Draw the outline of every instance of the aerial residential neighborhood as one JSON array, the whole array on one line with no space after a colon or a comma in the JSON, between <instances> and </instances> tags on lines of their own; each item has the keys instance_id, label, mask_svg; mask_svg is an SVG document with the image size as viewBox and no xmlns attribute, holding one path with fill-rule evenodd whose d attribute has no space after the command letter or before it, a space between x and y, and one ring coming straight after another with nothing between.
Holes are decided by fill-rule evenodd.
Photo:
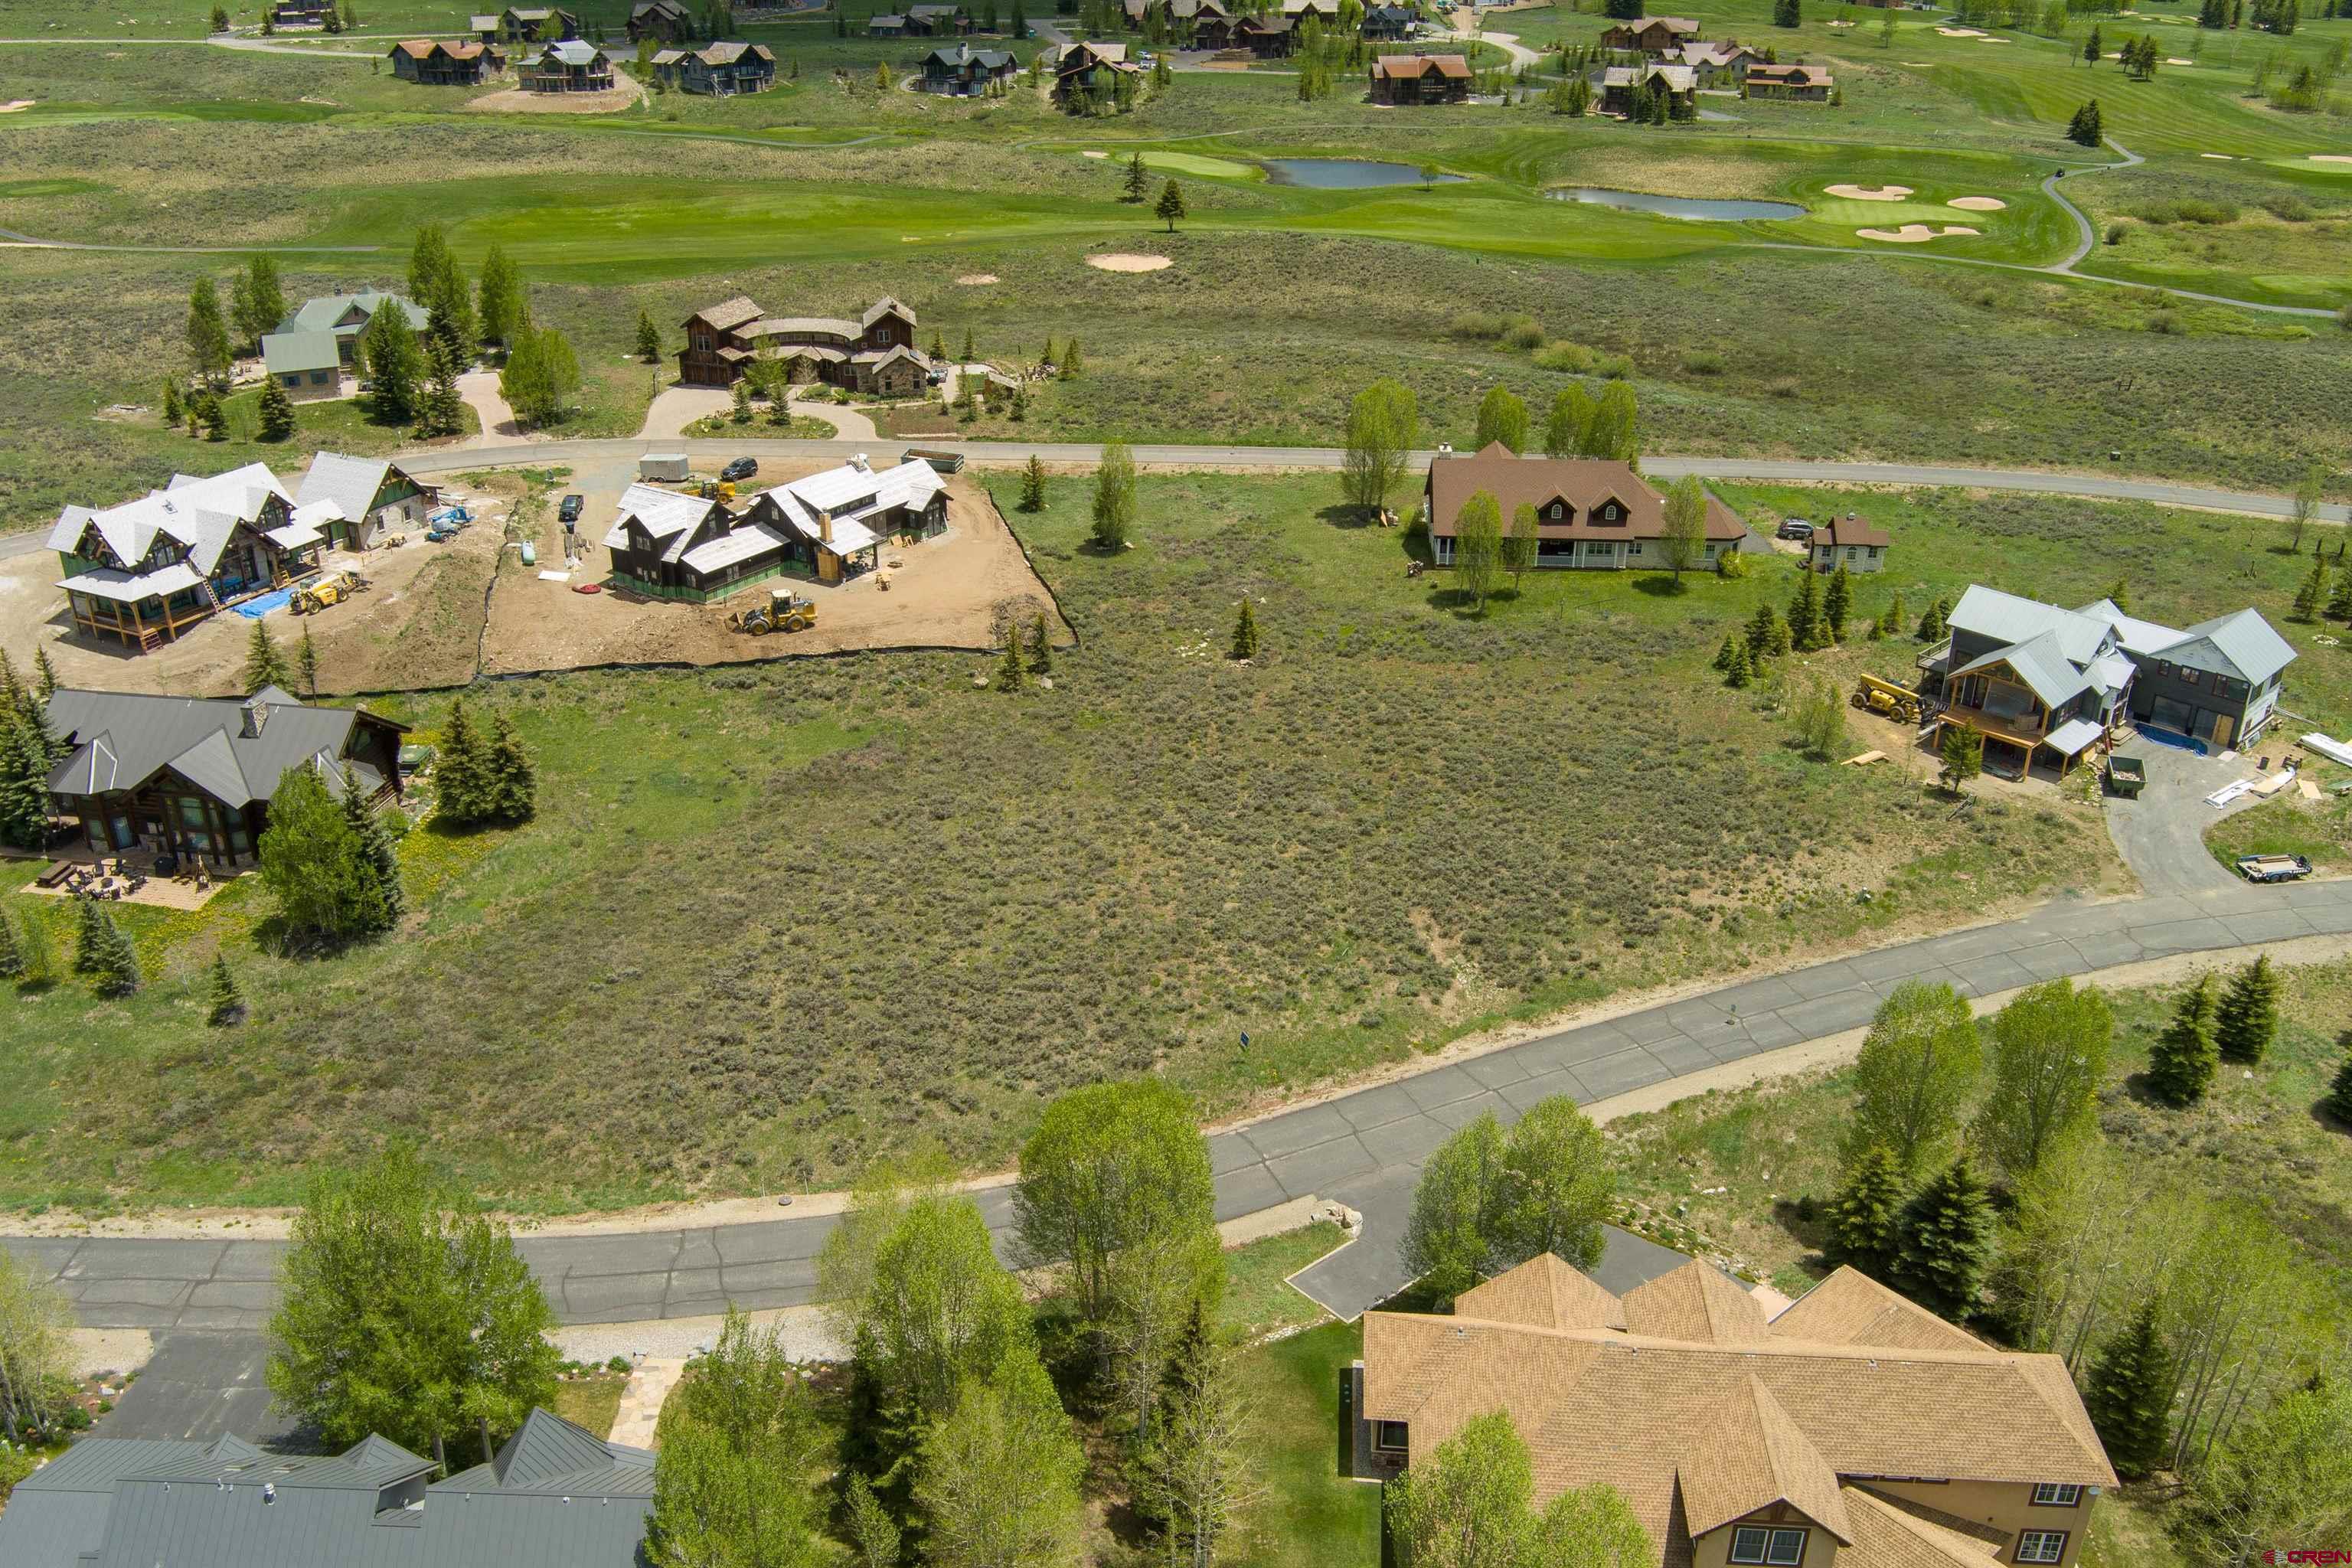
<instances>
[{"instance_id":1,"label":"aerial residential neighborhood","mask_svg":"<svg viewBox=\"0 0 2352 1568\"><path fill-rule=\"evenodd\" d=\"M1440 5L1419 0L595 0L478 13L416 0L23 0L0 41L0 1568L2256 1568L2352 1551L2352 4L1807 0Z\"/></svg>"}]
</instances>

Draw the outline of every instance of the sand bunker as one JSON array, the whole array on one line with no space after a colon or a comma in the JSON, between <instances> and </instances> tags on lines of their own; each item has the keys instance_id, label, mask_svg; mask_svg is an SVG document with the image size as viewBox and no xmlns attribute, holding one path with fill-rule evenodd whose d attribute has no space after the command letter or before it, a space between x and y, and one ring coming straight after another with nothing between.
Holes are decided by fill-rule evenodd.
<instances>
[{"instance_id":1,"label":"sand bunker","mask_svg":"<svg viewBox=\"0 0 2352 1568\"><path fill-rule=\"evenodd\" d=\"M22 111L34 106L36 100L16 100L0 106L0 113L9 113Z\"/></svg>"},{"instance_id":2,"label":"sand bunker","mask_svg":"<svg viewBox=\"0 0 2352 1568\"><path fill-rule=\"evenodd\" d=\"M1987 196L1965 196L1949 200L1946 205L1955 208L1975 212L1990 212L2005 210L2007 204L2002 200Z\"/></svg>"},{"instance_id":3,"label":"sand bunker","mask_svg":"<svg viewBox=\"0 0 2352 1568\"><path fill-rule=\"evenodd\" d=\"M2187 67L2193 66L2196 62L2188 58L2167 57L2166 64L2177 67Z\"/></svg>"},{"instance_id":4,"label":"sand bunker","mask_svg":"<svg viewBox=\"0 0 2352 1568\"><path fill-rule=\"evenodd\" d=\"M1106 159L1110 155L1105 151L1090 151L1083 152L1082 156L1093 159Z\"/></svg>"},{"instance_id":5,"label":"sand bunker","mask_svg":"<svg viewBox=\"0 0 2352 1568\"><path fill-rule=\"evenodd\" d=\"M2322 163L2352 164L2352 156L2335 154L2311 154L2311 161Z\"/></svg>"},{"instance_id":6,"label":"sand bunker","mask_svg":"<svg viewBox=\"0 0 2352 1568\"><path fill-rule=\"evenodd\" d=\"M1973 227L1948 225L1938 230L1921 224L1907 224L1898 230L1891 231L1870 227L1860 228L1855 231L1862 237L1892 243L1919 243L1945 237L1979 235L1981 231Z\"/></svg>"},{"instance_id":7,"label":"sand bunker","mask_svg":"<svg viewBox=\"0 0 2352 1568\"><path fill-rule=\"evenodd\" d=\"M2199 154L2201 158L2219 161L2235 161L2231 155L2205 153Z\"/></svg>"},{"instance_id":8,"label":"sand bunker","mask_svg":"<svg viewBox=\"0 0 2352 1568\"><path fill-rule=\"evenodd\" d=\"M1087 256L1086 259L1088 265L1103 270L1125 273L1140 273L1160 270L1171 265L1171 258L1164 256L1129 253L1111 253Z\"/></svg>"},{"instance_id":9,"label":"sand bunker","mask_svg":"<svg viewBox=\"0 0 2352 1568\"><path fill-rule=\"evenodd\" d=\"M1943 36L1957 37L1981 37L1986 36L1981 30L1970 28L1956 28L1942 26L1937 26L1936 30Z\"/></svg>"},{"instance_id":10,"label":"sand bunker","mask_svg":"<svg viewBox=\"0 0 2352 1568\"><path fill-rule=\"evenodd\" d=\"M976 273L960 276L954 280L960 285L967 287L974 287L994 284L1000 281L997 275L987 273Z\"/></svg>"},{"instance_id":11,"label":"sand bunker","mask_svg":"<svg viewBox=\"0 0 2352 1568\"><path fill-rule=\"evenodd\" d=\"M1979 40L1982 44L2006 45L2011 41L2007 39L1987 37Z\"/></svg>"},{"instance_id":12,"label":"sand bunker","mask_svg":"<svg viewBox=\"0 0 2352 1568\"><path fill-rule=\"evenodd\" d=\"M1888 202L1900 201L1913 195L1913 188L1894 184L1879 187L1868 187L1842 184L1826 186L1826 195L1849 199Z\"/></svg>"}]
</instances>

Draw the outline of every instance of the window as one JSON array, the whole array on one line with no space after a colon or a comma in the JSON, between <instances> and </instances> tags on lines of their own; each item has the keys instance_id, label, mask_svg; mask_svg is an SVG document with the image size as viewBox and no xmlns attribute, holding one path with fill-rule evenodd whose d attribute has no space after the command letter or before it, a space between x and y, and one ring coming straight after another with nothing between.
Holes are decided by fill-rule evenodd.
<instances>
[{"instance_id":1,"label":"window","mask_svg":"<svg viewBox=\"0 0 2352 1568\"><path fill-rule=\"evenodd\" d=\"M1616 503L1612 502L1603 509L1603 515L1606 521L1616 521L1620 520L1622 510Z\"/></svg>"},{"instance_id":2,"label":"window","mask_svg":"<svg viewBox=\"0 0 2352 1568\"><path fill-rule=\"evenodd\" d=\"M281 384L287 387L299 387L301 379L299 373L286 373L281 375Z\"/></svg>"},{"instance_id":3,"label":"window","mask_svg":"<svg viewBox=\"0 0 2352 1568\"><path fill-rule=\"evenodd\" d=\"M1553 502L1549 509L1548 516L1552 520L1557 521L1562 518L1563 507L1559 502Z\"/></svg>"},{"instance_id":4,"label":"window","mask_svg":"<svg viewBox=\"0 0 2352 1568\"><path fill-rule=\"evenodd\" d=\"M2187 667L2182 667L2179 672L2179 678L2183 684L2193 688L2200 684L2200 671Z\"/></svg>"},{"instance_id":5,"label":"window","mask_svg":"<svg viewBox=\"0 0 2352 1568\"><path fill-rule=\"evenodd\" d=\"M1808 1533L1805 1530L1744 1526L1735 1529L1728 1559L1732 1563L1768 1564L1774 1568L1790 1568L1801 1563Z\"/></svg>"},{"instance_id":6,"label":"window","mask_svg":"<svg viewBox=\"0 0 2352 1568\"><path fill-rule=\"evenodd\" d=\"M2021 1534L2016 1552L2016 1561L2021 1563L2039 1563L2054 1564L2063 1561L2068 1536L2066 1531L2026 1531Z\"/></svg>"},{"instance_id":7,"label":"window","mask_svg":"<svg viewBox=\"0 0 2352 1568\"><path fill-rule=\"evenodd\" d=\"M321 385L329 384L331 377L331 373L323 370L310 372L310 379L313 384Z\"/></svg>"},{"instance_id":8,"label":"window","mask_svg":"<svg viewBox=\"0 0 2352 1568\"><path fill-rule=\"evenodd\" d=\"M2073 1507L2079 1502L2082 1488L2076 1483L2036 1483L2031 1501L2037 1506L2052 1506Z\"/></svg>"},{"instance_id":9,"label":"window","mask_svg":"<svg viewBox=\"0 0 2352 1568\"><path fill-rule=\"evenodd\" d=\"M1375 1446L1380 1452L1402 1453L1408 1450L1408 1423L1384 1420L1376 1423Z\"/></svg>"}]
</instances>

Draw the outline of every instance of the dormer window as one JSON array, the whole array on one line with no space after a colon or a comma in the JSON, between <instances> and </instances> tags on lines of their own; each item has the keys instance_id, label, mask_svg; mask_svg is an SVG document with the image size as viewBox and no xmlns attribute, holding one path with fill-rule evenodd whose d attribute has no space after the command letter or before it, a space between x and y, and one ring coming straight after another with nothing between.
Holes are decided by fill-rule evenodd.
<instances>
[{"instance_id":1,"label":"dormer window","mask_svg":"<svg viewBox=\"0 0 2352 1568\"><path fill-rule=\"evenodd\" d=\"M1559 521L1563 518L1565 510L1562 503L1555 501L1549 505L1547 514L1549 520L1556 521Z\"/></svg>"},{"instance_id":2,"label":"dormer window","mask_svg":"<svg viewBox=\"0 0 2352 1568\"><path fill-rule=\"evenodd\" d=\"M1603 517L1605 521L1612 522L1621 521L1622 513L1618 504L1612 501L1603 507Z\"/></svg>"},{"instance_id":3,"label":"dormer window","mask_svg":"<svg viewBox=\"0 0 2352 1568\"><path fill-rule=\"evenodd\" d=\"M1761 1564L1772 1568L1793 1568L1803 1562L1807 1533L1806 1530L1742 1526L1735 1529L1727 1561L1735 1564Z\"/></svg>"}]
</instances>

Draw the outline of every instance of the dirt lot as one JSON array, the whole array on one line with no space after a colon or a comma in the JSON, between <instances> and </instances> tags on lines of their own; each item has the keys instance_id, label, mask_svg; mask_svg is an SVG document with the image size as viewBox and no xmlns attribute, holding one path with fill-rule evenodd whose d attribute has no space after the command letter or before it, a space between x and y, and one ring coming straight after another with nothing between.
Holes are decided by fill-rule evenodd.
<instances>
[{"instance_id":1,"label":"dirt lot","mask_svg":"<svg viewBox=\"0 0 2352 1568\"><path fill-rule=\"evenodd\" d=\"M415 529L403 547L331 554L327 566L356 566L369 585L352 601L305 617L280 607L262 619L289 655L307 627L319 654L320 691L327 694L460 685L473 678L483 611L483 594L497 563L505 502L487 497L475 510L484 519L446 544L427 544ZM72 634L54 552L38 551L0 562L0 644L20 669L29 671L37 647L47 647L62 685L205 697L237 692L253 621L232 612L219 614L152 653L136 654L115 641ZM447 487L450 500L473 495L471 486Z\"/></svg>"},{"instance_id":2,"label":"dirt lot","mask_svg":"<svg viewBox=\"0 0 2352 1568\"><path fill-rule=\"evenodd\" d=\"M870 574L838 586L782 579L753 584L729 601L706 605L656 602L573 593L573 583L602 580L606 552L593 543L583 567L568 583L544 581L510 560L491 594L489 630L483 645L483 673L509 674L610 664L656 663L723 664L874 647L994 646L999 615L1052 613L1051 601L986 491L966 475L950 479L948 532L902 550L885 549L882 560L899 562L886 593ZM819 625L803 633L752 637L726 629L726 613L759 602L770 587L792 581L819 605ZM619 489L587 489L583 536L593 540L609 525ZM762 469L761 483L768 486L816 471L826 464L809 463ZM548 545L540 559L552 564L561 552Z\"/></svg>"}]
</instances>

